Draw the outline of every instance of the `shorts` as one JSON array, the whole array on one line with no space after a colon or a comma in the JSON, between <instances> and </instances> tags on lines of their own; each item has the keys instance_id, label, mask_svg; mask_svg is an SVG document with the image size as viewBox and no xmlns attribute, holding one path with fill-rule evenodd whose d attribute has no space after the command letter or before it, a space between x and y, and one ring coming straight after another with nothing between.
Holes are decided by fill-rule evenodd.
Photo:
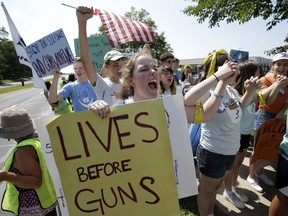
<instances>
[{"instance_id":1,"label":"shorts","mask_svg":"<svg viewBox=\"0 0 288 216\"><path fill-rule=\"evenodd\" d=\"M288 160L286 160L283 156L279 154L277 169L276 178L276 188L280 191L287 196L288 196L288 164Z\"/></svg>"},{"instance_id":2,"label":"shorts","mask_svg":"<svg viewBox=\"0 0 288 216\"><path fill-rule=\"evenodd\" d=\"M275 118L276 114L274 113L269 112L265 110L264 111L260 108L255 114L254 128L255 130L259 128L260 128L261 125L267 120L273 118Z\"/></svg>"},{"instance_id":3,"label":"shorts","mask_svg":"<svg viewBox=\"0 0 288 216\"><path fill-rule=\"evenodd\" d=\"M200 145L198 145L197 151L196 153L198 165L198 167L201 173L206 176L213 178L220 178L224 176L226 171L231 170L235 157L235 155L224 155L211 152L205 149Z\"/></svg>"},{"instance_id":4,"label":"shorts","mask_svg":"<svg viewBox=\"0 0 288 216\"><path fill-rule=\"evenodd\" d=\"M242 134L241 135L240 141L240 145L239 152L241 152L242 154L243 150L243 149L247 149L250 145L250 140L251 134L246 135Z\"/></svg>"}]
</instances>

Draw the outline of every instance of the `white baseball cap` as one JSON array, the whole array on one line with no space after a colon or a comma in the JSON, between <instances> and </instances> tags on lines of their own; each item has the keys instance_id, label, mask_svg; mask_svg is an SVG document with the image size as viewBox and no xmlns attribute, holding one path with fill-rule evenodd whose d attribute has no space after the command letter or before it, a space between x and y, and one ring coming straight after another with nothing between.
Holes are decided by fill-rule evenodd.
<instances>
[{"instance_id":1,"label":"white baseball cap","mask_svg":"<svg viewBox=\"0 0 288 216\"><path fill-rule=\"evenodd\" d=\"M284 52L276 54L273 58L273 62L275 62L281 60L288 60L288 54L287 54Z\"/></svg>"}]
</instances>

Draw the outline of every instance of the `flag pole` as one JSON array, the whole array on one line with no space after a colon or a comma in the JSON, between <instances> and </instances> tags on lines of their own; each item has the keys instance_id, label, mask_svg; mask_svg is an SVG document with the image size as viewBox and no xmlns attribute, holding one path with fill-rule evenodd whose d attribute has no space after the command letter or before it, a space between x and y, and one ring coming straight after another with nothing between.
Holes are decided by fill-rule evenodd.
<instances>
[{"instance_id":1,"label":"flag pole","mask_svg":"<svg viewBox=\"0 0 288 216\"><path fill-rule=\"evenodd\" d=\"M68 5L64 3L60 3L64 6L65 6L78 10L78 8L74 6ZM98 13L98 9L96 9L93 11L93 15L97 15ZM85 13L84 12L84 14L85 14Z\"/></svg>"},{"instance_id":2,"label":"flag pole","mask_svg":"<svg viewBox=\"0 0 288 216\"><path fill-rule=\"evenodd\" d=\"M64 6L65 6L76 9L77 11L78 8L70 5L64 4L66 3L60 3Z\"/></svg>"}]
</instances>

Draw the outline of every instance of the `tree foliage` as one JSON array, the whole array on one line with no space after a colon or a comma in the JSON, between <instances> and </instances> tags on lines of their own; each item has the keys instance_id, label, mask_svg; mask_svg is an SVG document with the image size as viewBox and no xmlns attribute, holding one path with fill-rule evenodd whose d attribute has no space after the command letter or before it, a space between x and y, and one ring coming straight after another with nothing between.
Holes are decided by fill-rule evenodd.
<instances>
[{"instance_id":1,"label":"tree foliage","mask_svg":"<svg viewBox=\"0 0 288 216\"><path fill-rule=\"evenodd\" d=\"M238 22L239 24L243 24L255 18L259 17L267 21L266 25L267 27L267 31L272 29L275 26L281 22L288 22L288 1L286 0L244 0L191 0L189 1L194 2L193 5L186 7L183 11L185 15L197 17L197 22L202 23L206 20L208 20L210 28L215 27L219 27L221 21L226 21L228 24L234 22ZM272 50L265 51L269 56L278 52L286 52L288 49L288 35L286 35L284 41L284 45L280 47L276 47L271 49Z\"/></svg>"},{"instance_id":2,"label":"tree foliage","mask_svg":"<svg viewBox=\"0 0 288 216\"><path fill-rule=\"evenodd\" d=\"M9 34L6 30L5 27L1 27L0 30L0 39L2 39L7 38Z\"/></svg>"},{"instance_id":3,"label":"tree foliage","mask_svg":"<svg viewBox=\"0 0 288 216\"><path fill-rule=\"evenodd\" d=\"M149 26L153 30L155 38L155 42L151 43L149 43L150 45L151 50L154 57L159 60L162 53L167 52L173 53L173 50L170 45L166 40L165 33L163 32L158 33L157 31L157 27L154 20L150 17L150 14L144 9L140 9L142 10L138 11L133 7L131 7L129 12L126 12L124 15L125 17L142 22ZM133 53L137 52L143 47L146 42L130 42L120 45L120 46L119 50L125 53ZM102 25L99 29L100 34L104 34L104 29Z\"/></svg>"},{"instance_id":4,"label":"tree foliage","mask_svg":"<svg viewBox=\"0 0 288 216\"><path fill-rule=\"evenodd\" d=\"M28 67L19 63L18 57L15 50L13 42L7 38L9 34L5 29L6 28L2 27L0 29L0 80L4 80L8 79L11 80L15 80L26 77L31 77L31 69Z\"/></svg>"}]
</instances>

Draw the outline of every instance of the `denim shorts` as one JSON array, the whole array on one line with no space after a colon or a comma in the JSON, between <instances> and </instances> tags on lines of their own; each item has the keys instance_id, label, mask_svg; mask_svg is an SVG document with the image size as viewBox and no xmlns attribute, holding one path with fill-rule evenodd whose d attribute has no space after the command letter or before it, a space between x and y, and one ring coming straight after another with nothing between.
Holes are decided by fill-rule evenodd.
<instances>
[{"instance_id":1,"label":"denim shorts","mask_svg":"<svg viewBox=\"0 0 288 216\"><path fill-rule=\"evenodd\" d=\"M214 178L220 178L224 176L226 171L231 170L235 157L235 155L224 155L211 152L205 149L200 145L198 145L196 156L197 156L197 160L199 169L201 173L202 174L209 177Z\"/></svg>"}]
</instances>

